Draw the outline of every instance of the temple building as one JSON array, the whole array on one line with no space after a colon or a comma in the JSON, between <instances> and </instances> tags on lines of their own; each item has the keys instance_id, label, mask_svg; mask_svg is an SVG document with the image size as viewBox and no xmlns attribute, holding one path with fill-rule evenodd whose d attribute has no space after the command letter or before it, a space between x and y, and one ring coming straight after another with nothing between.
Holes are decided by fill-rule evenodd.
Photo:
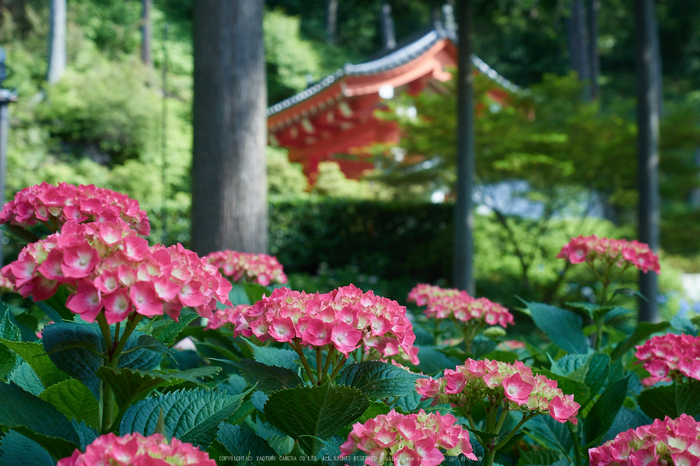
<instances>
[{"instance_id":1,"label":"temple building","mask_svg":"<svg viewBox=\"0 0 700 466\"><path fill-rule=\"evenodd\" d=\"M352 149L367 147L374 143L397 144L400 139L400 130L396 122L382 120L375 115L375 110L388 110L384 100L392 98L396 93L406 92L414 96L426 90L440 92L440 83L452 79L452 74L446 69L457 66L457 51L452 33L444 28L437 27L419 38L376 59L360 64L349 64L297 94L267 109L268 144L288 149L290 161L302 164L305 175L313 182L320 162L336 161L347 178L359 179L366 170L371 170L374 166L368 154L350 157L336 157L337 154L348 154ZM494 81L494 89L488 92L494 100L501 101L507 90L515 90L516 86L498 74L474 54L472 60L476 72L483 73Z\"/></svg>"}]
</instances>

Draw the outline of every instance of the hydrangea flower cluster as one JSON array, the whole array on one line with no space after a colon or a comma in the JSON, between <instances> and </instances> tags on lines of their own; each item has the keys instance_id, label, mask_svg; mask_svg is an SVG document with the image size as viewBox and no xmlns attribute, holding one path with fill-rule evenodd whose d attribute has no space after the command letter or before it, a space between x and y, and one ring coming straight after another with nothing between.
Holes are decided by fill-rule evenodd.
<instances>
[{"instance_id":1,"label":"hydrangea flower cluster","mask_svg":"<svg viewBox=\"0 0 700 466\"><path fill-rule=\"evenodd\" d=\"M183 306L193 307L202 317L211 317L217 301L227 304L231 284L220 275L217 269L180 245L168 247L157 245L152 247L122 220L83 224L65 223L61 231L24 248L16 261L4 267L1 272L25 298L31 296L36 302L50 298L61 284L66 285L71 293L66 303L67 307L90 323L103 311L109 324L124 321L132 311L148 317L166 313L177 320Z\"/></svg>"},{"instance_id":2,"label":"hydrangea flower cluster","mask_svg":"<svg viewBox=\"0 0 700 466\"><path fill-rule=\"evenodd\" d=\"M263 254L246 253L229 250L225 250L212 253L204 257L207 262L217 267L223 275L231 277L232 281L237 282L243 279L266 286L272 283L284 284L288 281L281 265L274 256Z\"/></svg>"},{"instance_id":3,"label":"hydrangea flower cluster","mask_svg":"<svg viewBox=\"0 0 700 466\"><path fill-rule=\"evenodd\" d=\"M420 306L425 306L432 300L436 298L448 296L455 296L461 293L459 289L453 289L441 288L441 287L428 284L417 284L409 293L408 298L408 302L413 302Z\"/></svg>"},{"instance_id":4,"label":"hydrangea flower cluster","mask_svg":"<svg viewBox=\"0 0 700 466\"><path fill-rule=\"evenodd\" d=\"M504 307L485 298L473 298L464 291L453 289L444 289L433 285L419 284L408 294L408 302L414 302L420 306L427 306L424 313L429 318L453 318L459 321L466 322L472 320L482 319L489 325L500 325L505 328L509 324L514 324L513 315Z\"/></svg>"},{"instance_id":5,"label":"hydrangea flower cluster","mask_svg":"<svg viewBox=\"0 0 700 466\"><path fill-rule=\"evenodd\" d=\"M477 460L469 439L469 433L460 426L454 416L437 413L426 414L422 409L416 414L403 415L393 410L385 415L380 415L361 424L356 422L346 442L340 446L341 457L346 457L358 449L368 453L365 465L382 466L393 459L394 464L414 466L437 466L446 458L441 450L449 456L457 456L461 454L472 460Z\"/></svg>"},{"instance_id":6,"label":"hydrangea flower cluster","mask_svg":"<svg viewBox=\"0 0 700 466\"><path fill-rule=\"evenodd\" d=\"M438 379L428 378L416 380L416 390L425 399L434 398L433 405L448 403L455 407L463 408L466 412L470 412L472 407L487 397L492 400L501 400L508 405L508 409L535 414L548 414L557 421L563 423L567 421L577 424L576 416L580 405L574 401L573 395L565 395L557 386L557 382L541 375L534 375L531 369L518 360L513 364L498 361L467 359L464 365L458 366L453 370L447 369L444 376Z\"/></svg>"},{"instance_id":7,"label":"hydrangea flower cluster","mask_svg":"<svg viewBox=\"0 0 700 466\"><path fill-rule=\"evenodd\" d=\"M589 450L589 457L591 466L600 466L613 465L617 466L650 465L700 465L700 424L687 414L681 414L678 418L672 419L667 416L664 421L657 419L652 424L629 430L618 434L613 440L609 441L598 447Z\"/></svg>"},{"instance_id":8,"label":"hydrangea flower cluster","mask_svg":"<svg viewBox=\"0 0 700 466\"><path fill-rule=\"evenodd\" d=\"M271 338L280 342L291 342L296 339L301 345L319 348L329 345L347 357L349 353L363 346L367 349L374 349L386 357L398 355L402 349L414 364L418 364L417 349L413 345L415 338L412 325L406 315L406 308L395 301L374 295L372 291L364 293L352 284L324 294L309 294L284 288L275 289L272 294L232 317L235 327L234 335L255 336L262 341Z\"/></svg>"},{"instance_id":9,"label":"hydrangea flower cluster","mask_svg":"<svg viewBox=\"0 0 700 466\"><path fill-rule=\"evenodd\" d=\"M229 307L215 311L212 317L208 320L206 328L208 330L216 330L228 324L232 324L234 329L239 318L240 313L249 308L251 306L243 304L244 305L237 305L233 307Z\"/></svg>"},{"instance_id":10,"label":"hydrangea flower cluster","mask_svg":"<svg viewBox=\"0 0 700 466\"><path fill-rule=\"evenodd\" d=\"M76 186L64 183L55 186L45 183L29 187L18 192L13 201L5 204L0 216L0 224L9 223L22 227L31 227L41 221L54 231L59 231L65 222L79 223L123 220L140 235L149 235L150 225L146 212L140 209L138 201L131 199L126 195L92 185L84 185Z\"/></svg>"},{"instance_id":11,"label":"hydrangea flower cluster","mask_svg":"<svg viewBox=\"0 0 700 466\"><path fill-rule=\"evenodd\" d=\"M662 381L682 380L683 376L694 379L700 380L700 337L683 334L679 335L670 333L654 337L648 340L644 344L637 346L636 356L651 376L642 380L643 385L650 386Z\"/></svg>"},{"instance_id":12,"label":"hydrangea flower cluster","mask_svg":"<svg viewBox=\"0 0 700 466\"><path fill-rule=\"evenodd\" d=\"M573 264L587 262L592 264L595 260L600 260L609 265L613 264L624 269L631 265L646 273L650 270L660 274L659 257L650 249L648 245L635 240L631 241L603 238L593 236L581 236L574 238L562 248L557 257L568 261Z\"/></svg>"},{"instance_id":13,"label":"hydrangea flower cluster","mask_svg":"<svg viewBox=\"0 0 700 466\"><path fill-rule=\"evenodd\" d=\"M216 466L216 462L207 453L188 443L184 443L175 438L168 442L161 434L154 434L146 437L139 433L127 434L118 438L113 432L99 437L86 447L85 454L76 449L72 456L59 460L57 466L90 466L99 465L122 466L136 466L140 465L157 466L184 466L188 465L207 466Z\"/></svg>"}]
</instances>

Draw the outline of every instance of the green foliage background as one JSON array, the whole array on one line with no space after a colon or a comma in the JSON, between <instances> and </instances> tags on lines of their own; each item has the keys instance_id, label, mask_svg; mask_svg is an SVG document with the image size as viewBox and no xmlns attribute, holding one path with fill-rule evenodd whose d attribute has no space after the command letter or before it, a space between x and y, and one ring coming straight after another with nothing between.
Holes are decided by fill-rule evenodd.
<instances>
[{"instance_id":1,"label":"green foliage background","mask_svg":"<svg viewBox=\"0 0 700 466\"><path fill-rule=\"evenodd\" d=\"M602 4L599 45L603 70L601 103L583 103L580 83L569 75L565 35L568 3L564 0L528 1L480 2L476 10L476 52L502 74L529 90L509 97L508 105L495 106L484 95L491 83L481 76L477 82L481 107L478 130L479 176L484 183L526 179L532 189L526 196L549 207L547 230L539 244L528 244L543 225L524 218L480 217L477 238L479 288L485 295L507 299L515 294L548 293L544 285L557 277L558 263L550 259L567 237L584 231L633 238L635 191L633 76L632 18L630 5L618 0ZM12 106L6 199L23 187L42 181L97 184L134 196L149 212L154 229L153 240L168 243L189 242L192 72L192 0L155 0L153 12L153 70L140 63L140 2L113 2L106 0L71 0L68 6L68 67L62 80L52 87L45 83L49 6L41 0L7 0L1 3L0 45L6 49L12 74L4 85L16 88L21 99ZM359 182L345 179L336 164L324 164L314 186L309 189L300 167L289 163L283 150L267 149L272 221L271 252L279 255L294 279L309 289L326 289L333 283L354 281L385 289L397 298L416 281L446 282L449 276L450 206L401 206L384 202L425 202L434 189L449 189L454 182L453 160L454 119L449 98L453 86L447 82L444 94L423 94L417 99L397 98L394 106L416 106L420 120L400 119L408 135L403 148L440 161L432 169L408 174L386 157L386 148L376 148L383 176ZM669 252L691 258L671 261L687 270L700 270L694 258L700 248L697 212L686 203L689 192L698 185L692 154L698 143L698 93L688 92L700 86L698 7L682 10L683 1L669 0L658 6L666 89L665 122L662 131L663 247ZM268 0L264 22L269 104L290 96L348 62L359 62L382 47L379 19L380 0L339 1L337 43L325 42L324 0ZM443 2L395 0L392 4L397 40L409 40L430 24ZM570 211L591 188L601 193L612 210L610 217L617 226L601 221L579 231L556 215ZM529 268L526 274L513 248L517 245ZM167 82L164 89L161 75L167 52ZM407 241L423 246L406 249ZM365 260L354 252L367 251Z\"/></svg>"}]
</instances>

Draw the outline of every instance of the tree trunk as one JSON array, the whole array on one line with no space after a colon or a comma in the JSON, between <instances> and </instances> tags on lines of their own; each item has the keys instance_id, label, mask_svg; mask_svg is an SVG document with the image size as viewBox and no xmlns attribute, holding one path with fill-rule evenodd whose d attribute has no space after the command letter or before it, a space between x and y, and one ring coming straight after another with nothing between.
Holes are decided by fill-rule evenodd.
<instances>
[{"instance_id":1,"label":"tree trunk","mask_svg":"<svg viewBox=\"0 0 700 466\"><path fill-rule=\"evenodd\" d=\"M326 34L327 40L329 44L335 44L337 36L337 22L338 0L326 0Z\"/></svg>"},{"instance_id":2,"label":"tree trunk","mask_svg":"<svg viewBox=\"0 0 700 466\"><path fill-rule=\"evenodd\" d=\"M50 7L49 47L49 59L47 77L47 81L52 84L57 83L66 68L66 0L50 0Z\"/></svg>"},{"instance_id":3,"label":"tree trunk","mask_svg":"<svg viewBox=\"0 0 700 466\"><path fill-rule=\"evenodd\" d=\"M597 99L599 92L598 80L600 73L600 63L597 45L598 33L598 14L600 10L600 0L587 0L588 20L588 51L590 82L590 95L592 99Z\"/></svg>"},{"instance_id":4,"label":"tree trunk","mask_svg":"<svg viewBox=\"0 0 700 466\"><path fill-rule=\"evenodd\" d=\"M152 35L151 28L151 21L150 14L153 0L142 0L142 23L141 28L142 34L141 53L142 61L146 66L150 67L152 66L151 47L151 39Z\"/></svg>"},{"instance_id":5,"label":"tree trunk","mask_svg":"<svg viewBox=\"0 0 700 466\"><path fill-rule=\"evenodd\" d=\"M688 201L690 206L693 210L698 210L700 207L700 187L696 187L691 190ZM694 167L696 171L700 170L700 147L694 152L693 163Z\"/></svg>"},{"instance_id":6,"label":"tree trunk","mask_svg":"<svg viewBox=\"0 0 700 466\"><path fill-rule=\"evenodd\" d=\"M588 34L586 26L586 15L583 0L573 0L572 4L571 15L568 22L569 48L570 56L570 65L572 70L576 71L580 80L588 82L590 79L590 74L588 53L589 49L588 44ZM586 99L590 96L590 87L587 83L584 89Z\"/></svg>"},{"instance_id":7,"label":"tree trunk","mask_svg":"<svg viewBox=\"0 0 700 466\"><path fill-rule=\"evenodd\" d=\"M473 295L474 291L473 272L473 234L474 218L472 204L472 196L475 165L474 128L473 75L471 71L471 59L472 49L471 36L473 28L472 17L472 0L458 0L457 5L458 49L458 88L457 111L458 115L457 134L457 197L455 206L454 255L453 259L454 267L453 276L454 286L464 290Z\"/></svg>"},{"instance_id":8,"label":"tree trunk","mask_svg":"<svg viewBox=\"0 0 700 466\"><path fill-rule=\"evenodd\" d=\"M383 44L385 50L393 50L396 46L394 25L391 6L387 0L383 0L381 6L381 21Z\"/></svg>"},{"instance_id":9,"label":"tree trunk","mask_svg":"<svg viewBox=\"0 0 700 466\"><path fill-rule=\"evenodd\" d=\"M266 129L265 124L266 89L262 26L263 12L263 0L232 1L228 0L194 1L194 48L193 163L192 242L194 250L201 255L224 249L263 253L267 251L267 190L265 156Z\"/></svg>"},{"instance_id":10,"label":"tree trunk","mask_svg":"<svg viewBox=\"0 0 700 466\"><path fill-rule=\"evenodd\" d=\"M660 77L657 71L659 57L656 52L654 35L656 34L654 0L635 0L635 30L638 103L638 132L639 234L640 241L648 244L654 251L658 251L659 243L659 199L658 176L659 153L658 149L659 129L659 93L662 85L658 82ZM658 289L657 276L654 272L640 273L640 292L648 299L640 301L639 321L658 321Z\"/></svg>"}]
</instances>

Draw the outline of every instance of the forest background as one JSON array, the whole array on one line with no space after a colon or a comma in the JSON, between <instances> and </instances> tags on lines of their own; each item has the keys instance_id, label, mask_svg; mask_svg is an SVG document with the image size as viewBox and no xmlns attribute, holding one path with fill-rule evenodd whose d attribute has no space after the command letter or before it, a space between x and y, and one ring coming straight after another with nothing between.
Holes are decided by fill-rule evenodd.
<instances>
[{"instance_id":1,"label":"forest background","mask_svg":"<svg viewBox=\"0 0 700 466\"><path fill-rule=\"evenodd\" d=\"M573 76L571 12L578 0L503 0L475 3L474 52L488 64L526 92L513 93L511 107L487 109L477 121L478 180L485 187L515 180L527 183L511 197L541 206L540 215L524 215L487 200L488 190L481 190L483 209L476 224L476 279L479 294L516 304L515 295L545 301L575 299L592 291L574 285L580 280L552 258L570 236L589 233L634 238L636 198L634 40L632 2L617 0L601 1L596 45L600 56L599 97L586 99L591 87ZM142 1L67 0L67 67L58 83L46 84L50 15L48 2L37 0L0 0L0 46L5 48L11 74L3 85L17 89L18 103L12 104L6 199L22 188L43 181L95 184L129 194L140 201L153 220L155 238L167 244L189 242L190 170L192 155L192 2L188 0L154 0L151 12L152 65L141 60ZM450 275L451 205L429 203L436 190L449 194L454 181L454 113L449 99L454 90L447 86L447 94L395 99L392 108L416 108L421 118L398 117L407 134L400 151L421 154L435 162L416 173L397 163L395 148L375 147L379 172L363 181L347 180L334 164L325 165L311 188L298 167L288 162L284 151L268 148L267 159L270 207L270 249L288 269L292 287L324 291L352 282L401 301L418 280L446 285ZM687 0L664 0L656 3L664 90L661 141L662 228L664 313L680 309L680 272L700 272L700 196L697 167L700 162L700 4ZM292 95L349 62L358 63L388 47L381 8L389 3L396 41L409 40L441 16L441 2L401 0L337 0L337 22L330 34L326 0L267 0L264 33L269 105ZM483 99L490 82L477 80L477 98ZM600 207L602 219L589 216L591 203ZM522 110L536 108L536 120Z\"/></svg>"}]
</instances>

